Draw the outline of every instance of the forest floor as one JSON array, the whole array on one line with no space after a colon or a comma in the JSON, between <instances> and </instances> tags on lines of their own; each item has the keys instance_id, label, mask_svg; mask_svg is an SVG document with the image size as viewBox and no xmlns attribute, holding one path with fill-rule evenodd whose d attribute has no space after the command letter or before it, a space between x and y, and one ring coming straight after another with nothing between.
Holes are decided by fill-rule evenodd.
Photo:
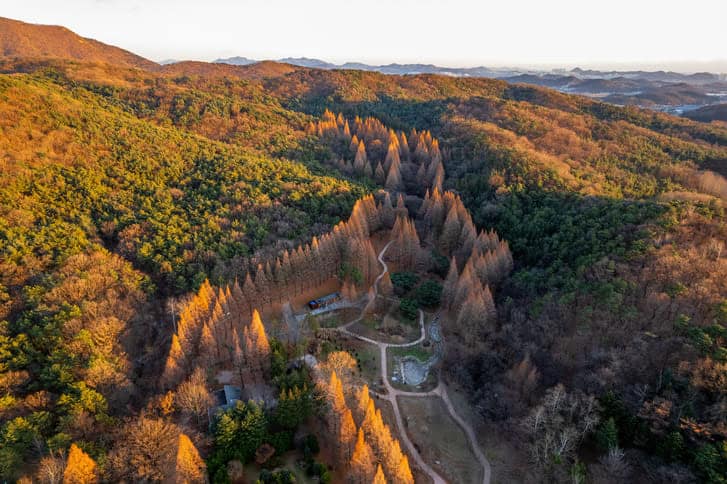
<instances>
[{"instance_id":1,"label":"forest floor","mask_svg":"<svg viewBox=\"0 0 727 484\"><path fill-rule=\"evenodd\" d=\"M348 321L352 318L356 317L360 312L360 308L354 306L350 307L344 308L315 316L321 328L333 328L342 325L346 321Z\"/></svg>"},{"instance_id":2,"label":"forest floor","mask_svg":"<svg viewBox=\"0 0 727 484\"><path fill-rule=\"evenodd\" d=\"M414 322L403 322L396 318L391 314L387 312L387 314L369 314L349 327L349 331L357 334L380 342L394 344L401 344L411 341L419 336L420 332L418 325Z\"/></svg>"},{"instance_id":3,"label":"forest floor","mask_svg":"<svg viewBox=\"0 0 727 484\"><path fill-rule=\"evenodd\" d=\"M303 461L303 455L300 451L296 450L287 452L283 455L280 463L280 467L291 471L295 474L296 483L305 484L313 484L318 482L319 479L308 476L305 471L299 463ZM253 462L244 466L243 482L247 484L255 484L259 481L259 477L263 467Z\"/></svg>"},{"instance_id":4,"label":"forest floor","mask_svg":"<svg viewBox=\"0 0 727 484\"><path fill-rule=\"evenodd\" d=\"M380 351L375 347L367 343L357 339L351 339L346 341L344 348L355 357L363 380L368 384L370 389L379 393L385 392L381 375Z\"/></svg>"}]
</instances>

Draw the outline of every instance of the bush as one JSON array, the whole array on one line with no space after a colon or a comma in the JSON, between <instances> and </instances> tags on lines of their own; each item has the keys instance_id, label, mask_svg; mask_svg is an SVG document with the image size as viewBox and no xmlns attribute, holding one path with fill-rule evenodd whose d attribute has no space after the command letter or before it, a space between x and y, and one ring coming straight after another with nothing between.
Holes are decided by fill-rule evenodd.
<instances>
[{"instance_id":1,"label":"bush","mask_svg":"<svg viewBox=\"0 0 727 484\"><path fill-rule=\"evenodd\" d=\"M293 446L293 436L292 432L288 431L282 431L272 434L269 438L269 444L274 447L277 455L281 455L290 450Z\"/></svg>"},{"instance_id":2,"label":"bush","mask_svg":"<svg viewBox=\"0 0 727 484\"><path fill-rule=\"evenodd\" d=\"M676 430L669 433L659 444L657 450L665 460L673 462L681 461L684 453L684 440L681 434L678 430Z\"/></svg>"},{"instance_id":3,"label":"bush","mask_svg":"<svg viewBox=\"0 0 727 484\"><path fill-rule=\"evenodd\" d=\"M294 474L290 470L286 469L282 469L272 472L265 469L261 471L259 478L259 482L266 484L294 484L296 481Z\"/></svg>"},{"instance_id":4,"label":"bush","mask_svg":"<svg viewBox=\"0 0 727 484\"><path fill-rule=\"evenodd\" d=\"M348 278L356 284L361 284L363 277L360 269L349 264L343 263L339 269L339 276L342 280Z\"/></svg>"},{"instance_id":5,"label":"bush","mask_svg":"<svg viewBox=\"0 0 727 484\"><path fill-rule=\"evenodd\" d=\"M414 300L405 298L400 301L399 310L403 317L409 320L414 320L417 315L418 305Z\"/></svg>"},{"instance_id":6,"label":"bush","mask_svg":"<svg viewBox=\"0 0 727 484\"><path fill-rule=\"evenodd\" d=\"M450 264L450 260L436 251L432 251L431 256L432 266L430 272L438 275L443 278L447 276L449 269Z\"/></svg>"},{"instance_id":7,"label":"bush","mask_svg":"<svg viewBox=\"0 0 727 484\"><path fill-rule=\"evenodd\" d=\"M315 476L321 477L328 472L326 466L319 462L312 462L309 466L307 470L307 474L312 477Z\"/></svg>"},{"instance_id":8,"label":"bush","mask_svg":"<svg viewBox=\"0 0 727 484\"><path fill-rule=\"evenodd\" d=\"M438 282L431 280L427 280L417 288L415 298L419 305L425 307L431 307L438 306L440 303L442 290L442 286Z\"/></svg>"},{"instance_id":9,"label":"bush","mask_svg":"<svg viewBox=\"0 0 727 484\"><path fill-rule=\"evenodd\" d=\"M302 440L301 444L301 448L304 454L308 452L312 455L316 455L320 452L320 448L319 443L315 435L309 434Z\"/></svg>"},{"instance_id":10,"label":"bush","mask_svg":"<svg viewBox=\"0 0 727 484\"><path fill-rule=\"evenodd\" d=\"M595 436L598 446L605 451L618 447L618 432L614 418L611 417L599 426Z\"/></svg>"},{"instance_id":11,"label":"bush","mask_svg":"<svg viewBox=\"0 0 727 484\"><path fill-rule=\"evenodd\" d=\"M400 296L405 294L409 292L417 283L419 279L417 275L411 272L396 272L391 275L391 279L394 286L394 290L396 294Z\"/></svg>"}]
</instances>

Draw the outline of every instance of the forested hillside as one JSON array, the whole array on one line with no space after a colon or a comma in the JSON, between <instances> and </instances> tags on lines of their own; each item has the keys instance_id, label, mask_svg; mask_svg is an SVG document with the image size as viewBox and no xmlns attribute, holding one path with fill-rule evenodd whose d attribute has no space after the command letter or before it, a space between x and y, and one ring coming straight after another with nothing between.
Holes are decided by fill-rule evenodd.
<instances>
[{"instance_id":1,"label":"forested hillside","mask_svg":"<svg viewBox=\"0 0 727 484\"><path fill-rule=\"evenodd\" d=\"M724 245L727 238L724 207L727 193L727 131L716 125L705 126L659 114L608 106L542 89L511 86L495 82L430 78L424 86L412 86L425 79L390 81L382 76L343 73L312 84L328 88L324 98L302 81L300 72L292 79L268 81L272 89L287 81L301 91L292 102L316 113L322 103L352 114L376 114L395 126L429 129L442 140L448 186L458 189L481 226L494 226L512 246L517 268L503 296L499 330L489 335L465 362L460 351L451 346L450 375L469 389L485 420L523 427L518 446L558 480L569 465L554 465L540 447L564 433L556 427L540 430L527 425L538 407L550 411L553 395L547 387L600 397L602 422L591 445L605 450L638 448L659 457L640 466L615 451L593 468L594 475L626 480L643 471L654 479L685 475L682 469L666 462L686 463L701 479L719 481L724 472L724 395L726 299ZM571 442L562 452L563 463L573 462L577 446ZM358 89L346 90L344 76Z\"/></svg>"},{"instance_id":2,"label":"forested hillside","mask_svg":"<svg viewBox=\"0 0 727 484\"><path fill-rule=\"evenodd\" d=\"M349 214L353 201L365 191L358 185L327 176L323 170L234 145L222 144L173 127L144 122L93 91L64 83L53 76L5 76L0 81L0 109L2 113L1 253L2 349L3 422L0 471L6 477L16 476L38 438L48 439L50 449L64 449L68 441L86 440L102 450L117 420L147 399L146 368L159 357L153 343L169 334L164 298L196 289L206 278L225 280L236 258L245 258L259 250L272 251L323 230Z\"/></svg>"},{"instance_id":3,"label":"forested hillside","mask_svg":"<svg viewBox=\"0 0 727 484\"><path fill-rule=\"evenodd\" d=\"M7 18L0 17L0 55L4 57L29 58L51 58L76 59L88 62L96 62L149 69L156 67L155 63L123 49L105 44L95 40L81 37L63 26L31 24Z\"/></svg>"},{"instance_id":4,"label":"forested hillside","mask_svg":"<svg viewBox=\"0 0 727 484\"><path fill-rule=\"evenodd\" d=\"M122 441L139 443L152 434L176 450L203 439L167 422L156 386L174 330L172 303L198 291L206 279L221 287L245 276L252 260L272 260L348 218L355 200L380 187L403 194L400 210L419 208L448 188L458 193L478 229L493 227L513 251L514 272L498 278L497 311L475 338L458 329L447 341L443 369L447 380L465 390L488 447L507 440L511 463L492 464L498 481L564 480L574 475L602 482L725 480L726 399L727 242L727 129L631 108L619 108L583 98L499 81L426 75L402 77L355 71L325 71L272 64L236 68L191 64L145 70L81 61L11 59L0 63L0 389L0 475L8 480L35 473L38 462L79 442L75 459L84 451L108 470L123 468ZM230 426L259 423L259 409L247 407L232 416ZM300 391L305 379L276 368L283 391ZM271 352L284 360L288 353L271 343Z\"/></svg>"}]
</instances>

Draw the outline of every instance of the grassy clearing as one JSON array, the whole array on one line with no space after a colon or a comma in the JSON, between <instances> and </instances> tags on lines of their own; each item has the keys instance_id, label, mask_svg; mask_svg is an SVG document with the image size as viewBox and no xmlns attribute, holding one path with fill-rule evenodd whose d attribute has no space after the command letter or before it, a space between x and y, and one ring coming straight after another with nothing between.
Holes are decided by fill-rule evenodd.
<instances>
[{"instance_id":1,"label":"grassy clearing","mask_svg":"<svg viewBox=\"0 0 727 484\"><path fill-rule=\"evenodd\" d=\"M355 350L353 354L357 361L362 378L366 381L370 388L377 389L381 386L381 370L380 353L379 348L371 344L361 343Z\"/></svg>"},{"instance_id":2,"label":"grassy clearing","mask_svg":"<svg viewBox=\"0 0 727 484\"><path fill-rule=\"evenodd\" d=\"M310 321L308 322L314 321L322 328L332 328L341 326L356 318L359 314L360 310L357 308L343 308L331 312L309 317Z\"/></svg>"},{"instance_id":3,"label":"grassy clearing","mask_svg":"<svg viewBox=\"0 0 727 484\"><path fill-rule=\"evenodd\" d=\"M501 434L507 430L494 423L486 423L469 404L466 395L450 384L448 388L448 394L457 413L466 421L473 425L480 446L491 465L493 483L520 482L534 481L537 477L526 472L531 466L521 451L516 448L514 444L507 439L501 439Z\"/></svg>"},{"instance_id":4,"label":"grassy clearing","mask_svg":"<svg viewBox=\"0 0 727 484\"><path fill-rule=\"evenodd\" d=\"M352 338L343 340L337 349L344 350L350 353L356 359L360 376L363 381L368 384L371 389L379 392L383 391L383 383L381 377L381 369L380 352L377 346Z\"/></svg>"},{"instance_id":5,"label":"grassy clearing","mask_svg":"<svg viewBox=\"0 0 727 484\"><path fill-rule=\"evenodd\" d=\"M411 356L417 358L419 361L424 362L428 361L433 354L431 346L427 348L422 346L421 344L417 344L409 347L395 347L389 348L389 350L393 356L400 357Z\"/></svg>"},{"instance_id":6,"label":"grassy clearing","mask_svg":"<svg viewBox=\"0 0 727 484\"><path fill-rule=\"evenodd\" d=\"M350 328L354 332L362 336L381 342L399 344L417 339L419 332L418 324L409 323L396 318L389 314L373 313L365 317Z\"/></svg>"},{"instance_id":7,"label":"grassy clearing","mask_svg":"<svg viewBox=\"0 0 727 484\"><path fill-rule=\"evenodd\" d=\"M401 397L398 401L409 437L427 462L449 482L468 483L482 482L482 469L472 451L465 434L451 418L441 399L437 397Z\"/></svg>"}]
</instances>

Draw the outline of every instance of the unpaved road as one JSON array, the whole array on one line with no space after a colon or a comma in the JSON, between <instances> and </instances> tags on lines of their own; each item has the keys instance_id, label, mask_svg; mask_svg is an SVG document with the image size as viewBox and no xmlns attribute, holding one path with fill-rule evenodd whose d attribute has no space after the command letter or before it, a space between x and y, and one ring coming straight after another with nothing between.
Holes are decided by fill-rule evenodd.
<instances>
[{"instance_id":1,"label":"unpaved road","mask_svg":"<svg viewBox=\"0 0 727 484\"><path fill-rule=\"evenodd\" d=\"M433 390L426 392L411 392L399 390L391 386L388 376L387 347L406 347L413 346L422 342L426 336L423 311L419 310L420 337L414 341L402 344L393 344L381 342L359 335L349 330L350 326L363 319L365 310L365 306L359 317L338 328L342 332L350 336L377 346L380 352L381 370L382 380L387 391L386 395L375 393L379 398L389 401L392 405L399 434L409 454L420 468L432 479L435 484L442 484L447 483L421 456L409 438L405 428L399 407L397 397L401 396L412 397L428 397L437 396L442 399L448 411L454 420L463 430L478 461L483 469L483 484L490 484L491 476L491 467L477 441L474 431L470 425L456 413L447 393L446 387L440 378L438 386ZM386 251L393 241L386 244L378 255L378 259L384 269L374 281L373 288L374 297L378 296L378 285L380 281L388 271L388 267L383 258Z\"/></svg>"}]
</instances>

